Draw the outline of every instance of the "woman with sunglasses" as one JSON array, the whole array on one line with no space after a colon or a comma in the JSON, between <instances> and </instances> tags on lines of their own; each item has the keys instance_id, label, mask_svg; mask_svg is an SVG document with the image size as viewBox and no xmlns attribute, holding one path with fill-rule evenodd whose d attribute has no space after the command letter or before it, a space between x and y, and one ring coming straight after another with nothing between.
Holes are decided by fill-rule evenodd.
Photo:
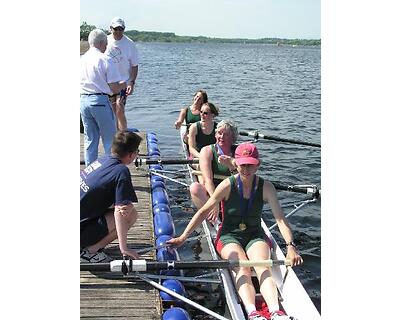
<instances>
[{"instance_id":1,"label":"woman with sunglasses","mask_svg":"<svg viewBox=\"0 0 400 320\"><path fill-rule=\"evenodd\" d=\"M199 161L202 179L197 182L192 183L190 187L191 198L198 209L199 209L206 203L210 196L214 193L215 189L222 180L219 178L215 178L215 176L230 176L232 171L236 169L236 165L234 161L234 154L236 147L235 143L238 136L238 131L235 123L231 120L222 120L217 125L215 133L216 143L203 147L200 152ZM209 221L214 222L217 220L219 211L219 205L217 204L210 212L208 216Z\"/></svg>"},{"instance_id":2,"label":"woman with sunglasses","mask_svg":"<svg viewBox=\"0 0 400 320\"><path fill-rule=\"evenodd\" d=\"M278 200L276 191L272 183L256 175L260 162L257 148L252 143L243 143L238 146L235 152L235 157L238 173L222 181L202 208L197 211L181 235L166 242L174 246L180 246L200 224L207 216L209 211L217 204L222 201L224 205L223 219L216 241L216 248L222 259L241 260L262 260L271 258L271 245L261 226L261 215L264 202L268 202L275 218L282 236L286 242L287 248L286 258L291 261L292 266L300 265L303 261L293 242L293 236L289 224L284 215ZM269 267L254 267L260 286L260 291L268 307L272 320L288 320L293 319L282 312L279 307L277 287ZM255 290L252 280L252 275L250 267L238 267L234 269L237 289L248 314L249 320L268 320L255 309Z\"/></svg>"},{"instance_id":3,"label":"woman with sunglasses","mask_svg":"<svg viewBox=\"0 0 400 320\"><path fill-rule=\"evenodd\" d=\"M200 121L200 111L201 107L203 104L208 102L208 97L206 91L202 90L198 90L194 95L192 104L189 107L183 108L181 110L177 120L174 125L176 129L180 129L180 128L182 124L184 120L186 124L187 125Z\"/></svg>"},{"instance_id":4,"label":"woman with sunglasses","mask_svg":"<svg viewBox=\"0 0 400 320\"><path fill-rule=\"evenodd\" d=\"M194 158L199 158L200 152L203 147L211 144L215 143L215 129L216 125L214 119L219 113L218 108L214 104L207 102L201 106L200 116L201 120L190 126L188 137L188 142L190 155Z\"/></svg>"}]
</instances>

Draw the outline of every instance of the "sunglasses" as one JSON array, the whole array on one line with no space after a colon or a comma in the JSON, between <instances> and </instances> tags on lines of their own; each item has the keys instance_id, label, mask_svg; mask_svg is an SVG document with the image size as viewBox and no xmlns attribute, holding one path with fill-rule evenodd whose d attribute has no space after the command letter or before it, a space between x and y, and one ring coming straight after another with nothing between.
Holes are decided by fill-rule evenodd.
<instances>
[{"instance_id":1,"label":"sunglasses","mask_svg":"<svg viewBox=\"0 0 400 320\"><path fill-rule=\"evenodd\" d=\"M122 31L125 29L121 27L115 27L117 28L112 28L113 30L118 31Z\"/></svg>"},{"instance_id":2,"label":"sunglasses","mask_svg":"<svg viewBox=\"0 0 400 320\"><path fill-rule=\"evenodd\" d=\"M210 112L206 111L200 111L200 114L208 115Z\"/></svg>"}]
</instances>

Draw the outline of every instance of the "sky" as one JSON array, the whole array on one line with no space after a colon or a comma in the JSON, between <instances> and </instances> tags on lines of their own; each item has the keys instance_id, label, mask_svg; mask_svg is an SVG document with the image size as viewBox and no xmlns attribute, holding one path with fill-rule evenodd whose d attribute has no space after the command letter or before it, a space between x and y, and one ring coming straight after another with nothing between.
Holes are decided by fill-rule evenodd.
<instances>
[{"instance_id":1,"label":"sky","mask_svg":"<svg viewBox=\"0 0 400 320\"><path fill-rule=\"evenodd\" d=\"M178 35L218 37L223 38L246 38L255 39L259 38L316 39L321 39L321 15L320 0L120 0L116 1L102 0L80 0L80 20L100 28L108 29L111 19L115 16L120 16L126 21L126 30L173 32Z\"/></svg>"}]
</instances>

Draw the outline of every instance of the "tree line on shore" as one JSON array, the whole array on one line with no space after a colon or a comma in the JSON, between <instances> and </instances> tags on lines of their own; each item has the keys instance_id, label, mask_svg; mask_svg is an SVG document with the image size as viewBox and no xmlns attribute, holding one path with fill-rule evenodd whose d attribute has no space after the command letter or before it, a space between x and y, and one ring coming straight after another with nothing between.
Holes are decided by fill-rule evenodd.
<instances>
[{"instance_id":1,"label":"tree line on shore","mask_svg":"<svg viewBox=\"0 0 400 320\"><path fill-rule=\"evenodd\" d=\"M318 46L322 43L320 39L292 39L270 38L253 39L235 38L213 38L202 36L179 36L171 32L155 32L147 31L127 30L123 33L136 42L188 42L211 43L258 43L284 45L305 45ZM80 29L80 40L87 40L90 31L96 28L96 26L87 24L86 22L82 22ZM108 34L110 30L103 30Z\"/></svg>"}]
</instances>

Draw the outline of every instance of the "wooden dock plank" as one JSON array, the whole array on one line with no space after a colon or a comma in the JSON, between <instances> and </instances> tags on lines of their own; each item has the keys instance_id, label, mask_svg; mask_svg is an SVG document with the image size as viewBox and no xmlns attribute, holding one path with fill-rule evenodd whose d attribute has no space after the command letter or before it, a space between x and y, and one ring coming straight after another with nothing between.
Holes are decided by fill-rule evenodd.
<instances>
[{"instance_id":1,"label":"wooden dock plank","mask_svg":"<svg viewBox=\"0 0 400 320\"><path fill-rule=\"evenodd\" d=\"M160 319L162 312L162 306L158 290L139 279L124 278L120 275L99 272L95 273L81 271L80 274L80 314L82 319L119 319ZM135 203L135 207L138 212L138 218L135 224L128 232L128 247L135 249L153 246L155 241L153 223L150 184L148 173L142 169L137 169L132 165L129 166L131 172L133 185L138 198L138 203ZM115 258L120 259L121 257L117 239L105 248L105 252ZM139 149L140 154L147 154L147 146L145 133L138 133L143 139ZM141 256L145 259L155 260L155 251L151 251ZM83 161L83 134L81 134L81 149L80 157ZM105 152L101 144L98 153L102 154ZM83 164L79 168L84 169Z\"/></svg>"}]
</instances>

